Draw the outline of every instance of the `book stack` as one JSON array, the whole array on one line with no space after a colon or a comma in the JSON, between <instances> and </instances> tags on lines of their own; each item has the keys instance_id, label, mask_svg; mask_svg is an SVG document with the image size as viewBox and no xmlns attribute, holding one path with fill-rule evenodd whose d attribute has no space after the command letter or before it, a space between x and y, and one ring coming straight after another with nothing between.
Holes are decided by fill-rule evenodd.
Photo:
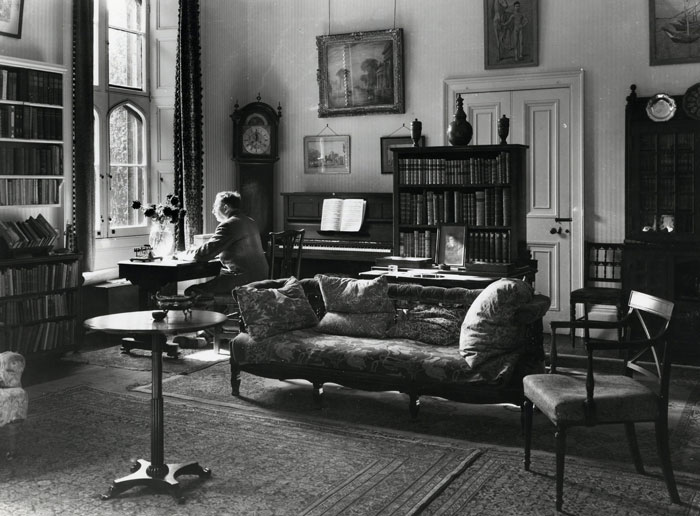
<instances>
[{"instance_id":1,"label":"book stack","mask_svg":"<svg viewBox=\"0 0 700 516\"><path fill-rule=\"evenodd\" d=\"M46 254L55 244L59 236L59 232L40 214L35 217L30 217L25 221L0 221L0 250L4 255L9 256L24 254Z\"/></svg>"}]
</instances>

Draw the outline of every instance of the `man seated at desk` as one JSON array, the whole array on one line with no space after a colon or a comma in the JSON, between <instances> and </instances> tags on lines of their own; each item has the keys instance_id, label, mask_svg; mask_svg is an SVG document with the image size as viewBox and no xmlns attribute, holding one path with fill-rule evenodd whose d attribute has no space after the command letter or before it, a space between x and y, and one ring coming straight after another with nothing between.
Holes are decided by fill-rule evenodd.
<instances>
[{"instance_id":1,"label":"man seated at desk","mask_svg":"<svg viewBox=\"0 0 700 516\"><path fill-rule=\"evenodd\" d=\"M212 212L219 223L214 233L207 242L178 256L178 258L199 261L207 261L218 257L222 264L221 273L216 277L204 283L192 285L185 290L185 294L190 295L197 294L201 296L200 301L211 301L215 295L230 296L233 287L268 278L268 265L262 245L258 227L254 220L240 212L241 198L238 192L224 191L217 194L213 204Z\"/></svg>"}]
</instances>

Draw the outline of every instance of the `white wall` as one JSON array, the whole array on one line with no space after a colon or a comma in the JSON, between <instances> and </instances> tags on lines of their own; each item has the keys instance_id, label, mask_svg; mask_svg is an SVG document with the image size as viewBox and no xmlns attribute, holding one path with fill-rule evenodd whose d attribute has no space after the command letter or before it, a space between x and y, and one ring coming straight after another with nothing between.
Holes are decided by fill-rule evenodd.
<instances>
[{"instance_id":1,"label":"white wall","mask_svg":"<svg viewBox=\"0 0 700 516\"><path fill-rule=\"evenodd\" d=\"M257 93L272 106L282 105L280 160L276 166L276 191L391 191L391 175L380 175L379 139L420 118L428 145L443 145L442 84L446 77L585 69L585 153L586 237L602 241L618 241L624 238L624 107L630 84L637 83L640 96L660 92L679 95L700 79L700 64L649 67L649 2L637 0L540 1L539 32L540 51L538 67L485 71L483 45L483 0L235 0L202 0L203 60L205 67L205 158L207 189L205 201L209 205L216 189L225 184L232 186L231 123L229 116L237 97L241 105L255 100ZM317 118L318 90L316 75L318 64L315 36L329 34L329 4L332 34L403 27L404 31L406 114ZM336 133L351 135L352 169L351 175L303 175L303 136L321 133L327 123ZM281 226L281 210L276 210L276 227Z\"/></svg>"}]
</instances>

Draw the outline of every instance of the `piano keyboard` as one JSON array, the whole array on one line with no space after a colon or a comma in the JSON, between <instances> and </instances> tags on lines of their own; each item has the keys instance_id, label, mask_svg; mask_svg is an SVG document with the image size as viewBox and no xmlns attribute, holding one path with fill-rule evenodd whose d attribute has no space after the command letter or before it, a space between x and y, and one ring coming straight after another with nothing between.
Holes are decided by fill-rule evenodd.
<instances>
[{"instance_id":1,"label":"piano keyboard","mask_svg":"<svg viewBox=\"0 0 700 516\"><path fill-rule=\"evenodd\" d=\"M356 246L352 246L342 245L344 246L332 245L308 244L304 243L304 250L330 251L347 252L354 252L373 253L386 255L391 253L391 248L376 248Z\"/></svg>"}]
</instances>

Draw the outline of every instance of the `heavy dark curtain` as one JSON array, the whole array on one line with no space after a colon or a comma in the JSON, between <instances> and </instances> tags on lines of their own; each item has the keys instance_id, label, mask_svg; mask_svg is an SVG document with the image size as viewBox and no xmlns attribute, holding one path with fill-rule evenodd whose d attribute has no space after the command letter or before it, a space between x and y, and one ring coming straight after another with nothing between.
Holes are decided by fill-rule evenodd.
<instances>
[{"instance_id":1,"label":"heavy dark curtain","mask_svg":"<svg viewBox=\"0 0 700 516\"><path fill-rule=\"evenodd\" d=\"M95 250L94 241L94 214L95 204L94 157L93 78L93 0L74 0L72 12L72 189L72 227L76 252L82 253L82 271L93 271Z\"/></svg>"},{"instance_id":2,"label":"heavy dark curtain","mask_svg":"<svg viewBox=\"0 0 700 516\"><path fill-rule=\"evenodd\" d=\"M179 0L178 35L176 70L174 129L174 172L175 192L185 203L187 222L187 235L183 235L182 224L179 225L178 248L182 249L186 243L192 243L193 235L203 233L203 144L200 45L199 0Z\"/></svg>"}]
</instances>

